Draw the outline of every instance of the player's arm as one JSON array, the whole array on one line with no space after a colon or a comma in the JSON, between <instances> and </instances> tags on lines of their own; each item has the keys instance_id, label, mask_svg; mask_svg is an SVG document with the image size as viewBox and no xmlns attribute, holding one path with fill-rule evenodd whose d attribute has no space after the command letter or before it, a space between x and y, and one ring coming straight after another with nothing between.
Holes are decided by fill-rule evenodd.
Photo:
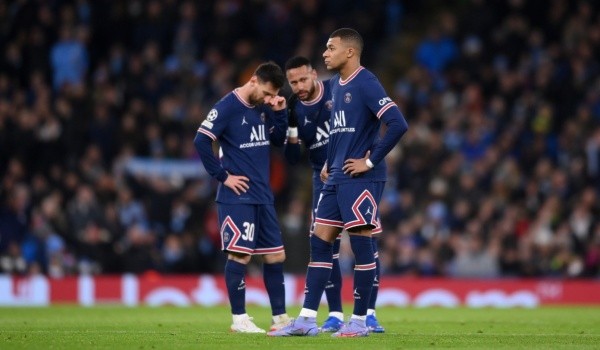
<instances>
[{"instance_id":1,"label":"player's arm","mask_svg":"<svg viewBox=\"0 0 600 350\"><path fill-rule=\"evenodd\" d=\"M265 100L265 103L271 110L269 117L269 128L270 140L273 145L280 147L284 145L287 135L288 122L287 117L287 106L286 99L282 96L273 96Z\"/></svg>"},{"instance_id":2,"label":"player's arm","mask_svg":"<svg viewBox=\"0 0 600 350\"><path fill-rule=\"evenodd\" d=\"M403 134L407 131L408 127L406 120L395 103L388 97L380 83L374 77L361 87L361 91L365 102L372 113L386 124L387 129L381 141L374 145L373 148L366 153L364 158L358 159L346 159L343 169L345 173L352 175L357 175L365 172L371 169L385 158L385 157L399 141Z\"/></svg>"},{"instance_id":3,"label":"player's arm","mask_svg":"<svg viewBox=\"0 0 600 350\"><path fill-rule=\"evenodd\" d=\"M287 141L284 152L286 160L291 164L296 164L300 159L301 155L301 151L298 132L298 123L295 108L297 100L297 97L294 93L287 101L288 118Z\"/></svg>"},{"instance_id":4,"label":"player's arm","mask_svg":"<svg viewBox=\"0 0 600 350\"><path fill-rule=\"evenodd\" d=\"M383 160L385 157L395 146L408 129L408 125L406 120L396 104L390 100L390 102L383 107L378 115L378 117L386 124L387 129L381 141L374 146L366 163L371 168Z\"/></svg>"},{"instance_id":5,"label":"player's arm","mask_svg":"<svg viewBox=\"0 0 600 350\"><path fill-rule=\"evenodd\" d=\"M212 148L212 143L217 140L218 135L223 131L225 125L223 115L219 121L217 109L212 109L205 121L200 126L194 139L194 145L206 170L211 176L224 184L238 195L242 192L246 192L249 188L248 183L249 179L244 176L231 175L223 168L220 162L215 155Z\"/></svg>"},{"instance_id":6,"label":"player's arm","mask_svg":"<svg viewBox=\"0 0 600 350\"><path fill-rule=\"evenodd\" d=\"M371 168L383 160L387 154L391 151L408 129L408 125L406 120L396 104L387 94L377 79L374 77L365 84L361 86L362 94L365 102L374 115L387 125L387 130L382 138L371 150L370 155L367 161L367 165Z\"/></svg>"}]
</instances>

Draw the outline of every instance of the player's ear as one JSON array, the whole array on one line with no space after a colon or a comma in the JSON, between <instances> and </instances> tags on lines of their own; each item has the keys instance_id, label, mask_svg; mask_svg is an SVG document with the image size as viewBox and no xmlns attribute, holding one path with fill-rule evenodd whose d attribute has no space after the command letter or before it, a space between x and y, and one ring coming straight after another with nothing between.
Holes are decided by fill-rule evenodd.
<instances>
[{"instance_id":1,"label":"player's ear","mask_svg":"<svg viewBox=\"0 0 600 350\"><path fill-rule=\"evenodd\" d=\"M313 80L317 78L317 73L316 69L313 68L311 71L311 75L313 78Z\"/></svg>"},{"instance_id":2,"label":"player's ear","mask_svg":"<svg viewBox=\"0 0 600 350\"><path fill-rule=\"evenodd\" d=\"M347 58L352 58L350 57L354 56L355 53L353 48L348 48L347 51Z\"/></svg>"}]
</instances>

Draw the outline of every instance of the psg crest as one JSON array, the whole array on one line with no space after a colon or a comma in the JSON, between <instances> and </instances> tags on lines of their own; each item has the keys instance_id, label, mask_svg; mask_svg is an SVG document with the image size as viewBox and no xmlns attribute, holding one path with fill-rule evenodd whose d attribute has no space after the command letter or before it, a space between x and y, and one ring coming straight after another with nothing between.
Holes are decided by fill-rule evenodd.
<instances>
[{"instance_id":1,"label":"psg crest","mask_svg":"<svg viewBox=\"0 0 600 350\"><path fill-rule=\"evenodd\" d=\"M352 99L352 96L349 92L344 95L344 100L346 103L350 103Z\"/></svg>"}]
</instances>

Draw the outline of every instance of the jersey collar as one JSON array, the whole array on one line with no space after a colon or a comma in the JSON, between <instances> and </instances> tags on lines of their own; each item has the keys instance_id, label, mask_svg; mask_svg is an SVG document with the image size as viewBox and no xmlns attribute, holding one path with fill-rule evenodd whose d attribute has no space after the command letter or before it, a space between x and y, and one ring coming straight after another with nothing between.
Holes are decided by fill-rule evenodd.
<instances>
[{"instance_id":1,"label":"jersey collar","mask_svg":"<svg viewBox=\"0 0 600 350\"><path fill-rule=\"evenodd\" d=\"M303 105L308 106L314 105L318 103L322 98L324 94L324 87L322 81L317 81L317 83L319 87L319 93L313 100L304 102L305 101L300 101Z\"/></svg>"},{"instance_id":2,"label":"jersey collar","mask_svg":"<svg viewBox=\"0 0 600 350\"><path fill-rule=\"evenodd\" d=\"M245 107L250 108L254 108L255 106L250 104L243 99L239 94L238 92L238 88L237 88L233 90L233 93L236 97Z\"/></svg>"},{"instance_id":3,"label":"jersey collar","mask_svg":"<svg viewBox=\"0 0 600 350\"><path fill-rule=\"evenodd\" d=\"M340 86L341 84L342 86L347 84L354 78L358 75L360 71L364 69L364 67L363 66L359 66L346 80L342 80L340 76L339 82Z\"/></svg>"}]
</instances>

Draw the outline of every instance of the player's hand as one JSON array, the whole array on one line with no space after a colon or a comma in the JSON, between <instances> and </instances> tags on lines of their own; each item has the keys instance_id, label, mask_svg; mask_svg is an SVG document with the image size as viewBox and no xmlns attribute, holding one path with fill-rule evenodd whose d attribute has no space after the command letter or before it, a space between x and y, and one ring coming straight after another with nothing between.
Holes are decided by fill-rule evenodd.
<instances>
[{"instance_id":1,"label":"player's hand","mask_svg":"<svg viewBox=\"0 0 600 350\"><path fill-rule=\"evenodd\" d=\"M239 196L242 192L246 193L249 188L248 184L249 180L247 177L234 175L229 174L227 178L224 182L224 185L229 188L233 191Z\"/></svg>"},{"instance_id":2,"label":"player's hand","mask_svg":"<svg viewBox=\"0 0 600 350\"><path fill-rule=\"evenodd\" d=\"M352 176L357 176L368 171L370 169L366 162L370 155L370 151L367 151L365 157L360 159L347 159L344 163L343 170L345 174L349 174Z\"/></svg>"},{"instance_id":3,"label":"player's hand","mask_svg":"<svg viewBox=\"0 0 600 350\"><path fill-rule=\"evenodd\" d=\"M328 174L327 163L325 163L320 173L320 178L322 182L326 182L328 178Z\"/></svg>"},{"instance_id":4,"label":"player's hand","mask_svg":"<svg viewBox=\"0 0 600 350\"><path fill-rule=\"evenodd\" d=\"M285 109L287 105L286 100L283 96L270 96L265 98L265 104L266 104L271 107L272 111L279 111Z\"/></svg>"}]
</instances>

